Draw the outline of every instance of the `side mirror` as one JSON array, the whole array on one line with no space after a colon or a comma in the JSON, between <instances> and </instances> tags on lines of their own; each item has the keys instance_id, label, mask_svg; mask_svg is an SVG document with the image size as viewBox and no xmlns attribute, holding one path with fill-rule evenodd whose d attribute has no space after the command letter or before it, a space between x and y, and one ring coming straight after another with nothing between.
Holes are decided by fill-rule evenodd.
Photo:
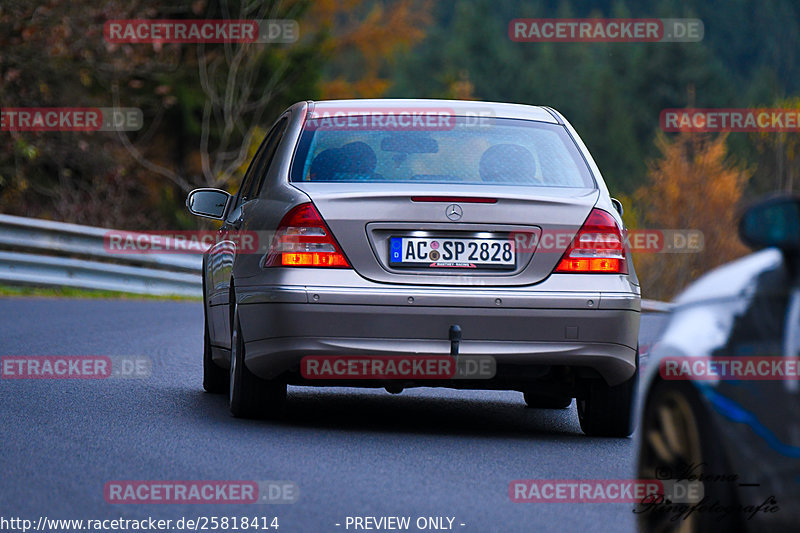
<instances>
[{"instance_id":1,"label":"side mirror","mask_svg":"<svg viewBox=\"0 0 800 533\"><path fill-rule=\"evenodd\" d=\"M188 196L186 201L186 205L189 212L195 215L203 217L221 220L224 216L228 203L231 198L230 194L222 190L210 188L204 188L191 191Z\"/></svg>"},{"instance_id":2,"label":"side mirror","mask_svg":"<svg viewBox=\"0 0 800 533\"><path fill-rule=\"evenodd\" d=\"M624 211L622 203L619 200L615 198L611 198L611 201L614 207L621 217L623 215Z\"/></svg>"},{"instance_id":3,"label":"side mirror","mask_svg":"<svg viewBox=\"0 0 800 533\"><path fill-rule=\"evenodd\" d=\"M758 202L747 209L742 216L739 223L739 236L745 244L756 249L767 247L776 247L785 253L795 253L800 251L800 197L784 195L770 198Z\"/></svg>"}]
</instances>

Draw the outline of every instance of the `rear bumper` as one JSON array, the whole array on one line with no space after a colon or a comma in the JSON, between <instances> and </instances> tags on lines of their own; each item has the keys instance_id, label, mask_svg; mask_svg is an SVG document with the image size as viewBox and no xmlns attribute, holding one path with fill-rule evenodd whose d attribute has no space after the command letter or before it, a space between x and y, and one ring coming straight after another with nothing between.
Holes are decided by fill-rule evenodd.
<instances>
[{"instance_id":1,"label":"rear bumper","mask_svg":"<svg viewBox=\"0 0 800 533\"><path fill-rule=\"evenodd\" d=\"M640 297L633 293L567 292L541 292L521 290L469 290L380 288L376 289L332 287L249 287L237 294L239 317L245 345L246 364L252 372L267 379L289 372L297 372L302 358L307 355L402 355L415 354L442 355L450 352L448 332L451 325L459 324L463 334L459 354L494 356L498 369L557 366L594 370L611 385L622 382L634 373L640 314Z\"/></svg>"}]
</instances>

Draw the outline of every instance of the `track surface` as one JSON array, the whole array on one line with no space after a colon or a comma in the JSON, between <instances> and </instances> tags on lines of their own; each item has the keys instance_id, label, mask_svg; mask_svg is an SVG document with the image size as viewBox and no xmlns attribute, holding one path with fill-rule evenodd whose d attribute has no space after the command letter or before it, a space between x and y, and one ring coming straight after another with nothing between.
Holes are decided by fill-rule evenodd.
<instances>
[{"instance_id":1,"label":"track surface","mask_svg":"<svg viewBox=\"0 0 800 533\"><path fill-rule=\"evenodd\" d=\"M0 380L1 517L79 519L224 516L278 516L281 533L345 531L346 516L411 516L413 525L417 517L454 517L453 531L474 532L573 531L632 531L635 527L631 504L516 504L509 501L508 486L513 479L619 479L632 477L635 452L632 439L592 439L581 435L574 404L567 410L550 411L525 409L521 393L415 389L396 396L378 390L290 388L288 419L278 422L235 420L228 414L225 397L203 393L201 388L202 306L193 302L44 299L0 299L0 355L145 355L153 361L153 375L146 379L68 380ZM300 501L291 505L107 504L103 496L104 483L113 480L292 480L300 486ZM661 319L649 314L643 318L641 346L651 344Z\"/></svg>"}]
</instances>

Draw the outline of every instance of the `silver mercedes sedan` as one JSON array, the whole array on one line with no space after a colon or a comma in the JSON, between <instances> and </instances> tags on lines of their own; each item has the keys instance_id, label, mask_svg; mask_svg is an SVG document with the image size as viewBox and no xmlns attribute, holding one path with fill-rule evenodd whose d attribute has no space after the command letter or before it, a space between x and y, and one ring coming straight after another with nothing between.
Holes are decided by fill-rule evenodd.
<instances>
[{"instance_id":1,"label":"silver mercedes sedan","mask_svg":"<svg viewBox=\"0 0 800 533\"><path fill-rule=\"evenodd\" d=\"M639 372L638 345L640 294L618 202L611 198L598 168L577 133L561 114L548 107L466 101L378 99L295 103L279 117L264 138L235 196L214 188L191 191L186 205L193 214L223 221L216 243L203 256L203 281L205 320L204 387L209 392L227 392L234 417L274 416L282 411L289 385L381 387L393 393L417 386L520 391L531 408L566 408L576 398L580 425L587 435L624 437L633 433L632 409Z\"/></svg>"}]
</instances>

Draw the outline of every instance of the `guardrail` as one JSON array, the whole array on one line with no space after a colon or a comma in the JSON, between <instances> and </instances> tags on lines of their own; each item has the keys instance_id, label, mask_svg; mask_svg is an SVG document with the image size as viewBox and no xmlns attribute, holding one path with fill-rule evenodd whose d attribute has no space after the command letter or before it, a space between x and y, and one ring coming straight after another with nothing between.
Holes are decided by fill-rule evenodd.
<instances>
[{"instance_id":1,"label":"guardrail","mask_svg":"<svg viewBox=\"0 0 800 533\"><path fill-rule=\"evenodd\" d=\"M45 286L60 286L118 291L140 294L163 295L202 296L200 271L203 260L199 254L162 254L154 253L122 254L112 253L107 250L104 240L110 229L0 214L0 256L0 282ZM673 304L652 300L642 300L642 312L669 312Z\"/></svg>"},{"instance_id":2,"label":"guardrail","mask_svg":"<svg viewBox=\"0 0 800 533\"><path fill-rule=\"evenodd\" d=\"M120 254L108 252L103 239L110 230L101 228L0 214L0 266L0 282L44 286L58 286L119 291L139 294L162 295L202 296L200 271L203 260L199 254L166 254L154 253Z\"/></svg>"}]
</instances>

